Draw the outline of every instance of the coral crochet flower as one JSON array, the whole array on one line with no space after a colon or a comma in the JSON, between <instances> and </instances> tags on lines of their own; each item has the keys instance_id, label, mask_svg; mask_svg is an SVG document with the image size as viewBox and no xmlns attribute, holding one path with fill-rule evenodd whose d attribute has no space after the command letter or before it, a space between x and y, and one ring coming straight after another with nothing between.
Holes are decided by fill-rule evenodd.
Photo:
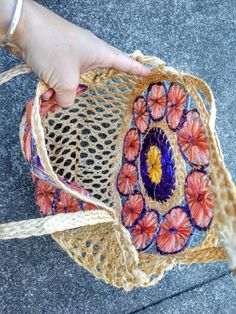
<instances>
[{"instance_id":1,"label":"coral crochet flower","mask_svg":"<svg viewBox=\"0 0 236 314\"><path fill-rule=\"evenodd\" d=\"M35 195L36 200L36 204L40 207L40 212L44 215L46 215L51 214L54 197L56 189L48 182L44 180L40 179L39 178L36 182Z\"/></svg>"},{"instance_id":2,"label":"coral crochet flower","mask_svg":"<svg viewBox=\"0 0 236 314\"><path fill-rule=\"evenodd\" d=\"M79 84L78 89L77 87L76 95L77 97L81 95L83 93L87 91L88 87L87 86L83 84Z\"/></svg>"},{"instance_id":3,"label":"coral crochet flower","mask_svg":"<svg viewBox=\"0 0 236 314\"><path fill-rule=\"evenodd\" d=\"M166 108L167 101L167 97L165 92L165 88L163 83L156 83L158 84L153 84L149 86L147 97L147 102L148 108L150 112L151 118L156 121L160 120L164 116Z\"/></svg>"},{"instance_id":4,"label":"coral crochet flower","mask_svg":"<svg viewBox=\"0 0 236 314\"><path fill-rule=\"evenodd\" d=\"M208 140L206 132L204 126L201 121L198 113L196 110L192 110L187 113L186 120L183 125L183 126L177 133L177 139L183 154L188 160L191 164L200 165L207 165L209 161L209 151Z\"/></svg>"},{"instance_id":5,"label":"coral crochet flower","mask_svg":"<svg viewBox=\"0 0 236 314\"><path fill-rule=\"evenodd\" d=\"M144 206L144 200L142 195L140 194L133 194L135 195L131 195L127 201L125 203L123 208L122 213L123 222L126 227L129 227L133 225L135 221L139 216L143 210Z\"/></svg>"},{"instance_id":6,"label":"coral crochet flower","mask_svg":"<svg viewBox=\"0 0 236 314\"><path fill-rule=\"evenodd\" d=\"M56 103L49 100L50 101L45 101L41 102L40 111L40 115L41 117L45 116L48 112L52 112L56 110L58 107L59 109L59 105L56 104Z\"/></svg>"},{"instance_id":7,"label":"coral crochet flower","mask_svg":"<svg viewBox=\"0 0 236 314\"><path fill-rule=\"evenodd\" d=\"M149 124L149 114L147 110L146 102L144 98L145 97L139 96L134 104L133 109L134 122L138 129L141 133L145 133L147 131Z\"/></svg>"},{"instance_id":8,"label":"coral crochet flower","mask_svg":"<svg viewBox=\"0 0 236 314\"><path fill-rule=\"evenodd\" d=\"M23 139L23 148L26 160L29 161L30 161L32 156L31 147L31 135L32 137L31 130L31 114L33 102L31 99L26 105L26 122L25 131Z\"/></svg>"},{"instance_id":9,"label":"coral crochet flower","mask_svg":"<svg viewBox=\"0 0 236 314\"><path fill-rule=\"evenodd\" d=\"M186 181L185 192L186 202L189 206L191 215L198 228L205 229L209 226L212 219L213 213L213 193L209 191L210 186L211 182L210 178L204 173L199 171L194 171L189 174Z\"/></svg>"},{"instance_id":10,"label":"coral crochet flower","mask_svg":"<svg viewBox=\"0 0 236 314\"><path fill-rule=\"evenodd\" d=\"M79 185L76 181L72 182L68 182L68 181L60 177L59 176L59 180L62 182L68 187L84 195L89 195L89 191L88 191Z\"/></svg>"},{"instance_id":11,"label":"coral crochet flower","mask_svg":"<svg viewBox=\"0 0 236 314\"><path fill-rule=\"evenodd\" d=\"M157 236L156 240L157 250L164 254L171 254L176 253L182 250L186 245L189 239L191 234L192 226L190 220L185 211L182 207L174 207L164 216L164 220L160 225L160 229Z\"/></svg>"},{"instance_id":12,"label":"coral crochet flower","mask_svg":"<svg viewBox=\"0 0 236 314\"><path fill-rule=\"evenodd\" d=\"M99 208L95 205L91 203L87 202L83 202L83 210L87 211L91 210L95 210Z\"/></svg>"},{"instance_id":13,"label":"coral crochet flower","mask_svg":"<svg viewBox=\"0 0 236 314\"><path fill-rule=\"evenodd\" d=\"M133 161L136 159L139 152L140 143L139 142L139 135L137 130L133 128L132 127L127 133L124 140L124 147L123 149L124 153L124 157L125 157L127 161Z\"/></svg>"},{"instance_id":14,"label":"coral crochet flower","mask_svg":"<svg viewBox=\"0 0 236 314\"><path fill-rule=\"evenodd\" d=\"M134 190L137 183L138 176L137 172L137 168L133 164L125 163L122 167L119 173L117 180L117 185L118 189L122 194L127 195L133 193Z\"/></svg>"},{"instance_id":15,"label":"coral crochet flower","mask_svg":"<svg viewBox=\"0 0 236 314\"><path fill-rule=\"evenodd\" d=\"M186 103L187 94L185 90L181 87L180 87L178 83L172 83L170 86L168 94L167 116L167 121L170 128L170 129L175 130L178 128L181 123L181 119L183 115L184 108Z\"/></svg>"},{"instance_id":16,"label":"coral crochet flower","mask_svg":"<svg viewBox=\"0 0 236 314\"><path fill-rule=\"evenodd\" d=\"M58 202L56 208L58 213L69 212L75 212L80 210L78 203L78 200L74 197L67 193L63 191L61 191L59 197Z\"/></svg>"},{"instance_id":17,"label":"coral crochet flower","mask_svg":"<svg viewBox=\"0 0 236 314\"><path fill-rule=\"evenodd\" d=\"M157 213L153 211L149 211L144 214L144 216L136 223L131 232L131 238L132 242L136 248L138 250L142 251L148 248L152 243L157 230L159 221L159 217Z\"/></svg>"}]
</instances>

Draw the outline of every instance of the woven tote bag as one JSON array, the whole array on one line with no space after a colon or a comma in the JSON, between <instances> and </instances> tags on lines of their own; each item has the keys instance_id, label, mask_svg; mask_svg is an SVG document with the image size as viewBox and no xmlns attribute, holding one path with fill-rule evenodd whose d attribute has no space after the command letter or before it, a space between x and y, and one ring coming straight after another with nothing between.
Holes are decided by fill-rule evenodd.
<instances>
[{"instance_id":1,"label":"woven tote bag","mask_svg":"<svg viewBox=\"0 0 236 314\"><path fill-rule=\"evenodd\" d=\"M77 264L85 268L97 278L128 291L135 287L147 287L155 284L163 278L165 272L177 265L208 262L228 259L232 269L236 270L236 188L225 166L221 149L215 130L216 109L213 95L207 84L197 77L175 70L156 57L144 56L140 51L136 51L130 56L152 68L149 77L139 77L110 69L99 69L91 71L81 76L76 99L72 107L64 109L51 100L46 101L40 96L49 88L41 80L38 84L34 100L28 102L20 124L20 140L23 153L29 165L30 171L35 187L35 200L42 217L32 220L8 223L0 226L0 239L22 238L49 234ZM27 65L20 65L0 75L0 85L19 74L31 72Z\"/></svg>"}]
</instances>

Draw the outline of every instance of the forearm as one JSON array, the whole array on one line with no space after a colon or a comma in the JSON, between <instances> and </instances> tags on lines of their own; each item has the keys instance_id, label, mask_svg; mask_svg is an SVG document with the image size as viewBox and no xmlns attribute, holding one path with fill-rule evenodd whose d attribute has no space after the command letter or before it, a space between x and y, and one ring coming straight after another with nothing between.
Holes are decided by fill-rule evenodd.
<instances>
[{"instance_id":1,"label":"forearm","mask_svg":"<svg viewBox=\"0 0 236 314\"><path fill-rule=\"evenodd\" d=\"M26 26L27 15L30 23L30 13L33 17L34 12L30 9L34 2L31 0L0 0L0 40L4 47L8 50L15 55L19 57L23 57L22 53L23 43L26 36L25 35L29 32L30 26L26 30Z\"/></svg>"},{"instance_id":2,"label":"forearm","mask_svg":"<svg viewBox=\"0 0 236 314\"><path fill-rule=\"evenodd\" d=\"M44 7L40 5L36 2L31 0L23 0L23 3L20 15L20 18L16 28L13 34L8 42L5 47L9 50L15 55L20 56L24 59L25 57L25 53L28 49L27 45L28 46L31 42L36 33L39 35L38 41L34 41L35 46L39 46L40 50L42 47L43 41L45 37L50 36L50 33L52 33L54 38L59 42L61 34L60 30L64 31L64 24L61 28L61 21L62 19L52 12ZM9 28L16 8L17 0L0 0L0 39L5 35ZM54 25L53 29L48 27L50 18L54 20ZM68 22L66 23L71 25L70 29L76 27ZM46 44L49 48L50 43Z\"/></svg>"},{"instance_id":3,"label":"forearm","mask_svg":"<svg viewBox=\"0 0 236 314\"><path fill-rule=\"evenodd\" d=\"M0 0L0 39L4 38L11 24L13 16L18 12L16 5L18 3L20 10L16 20L15 26L4 44L5 47L15 55L22 58L29 67L34 72L49 85L51 92L55 92L55 101L61 106L68 107L73 103L81 74L98 67L112 67L118 70L123 71L137 75L147 76L151 71L139 63L131 59L125 54L104 42L89 31L75 25L62 18L36 2L31 0L23 0L23 7L21 7L22 3L15 0Z\"/></svg>"},{"instance_id":4,"label":"forearm","mask_svg":"<svg viewBox=\"0 0 236 314\"><path fill-rule=\"evenodd\" d=\"M16 0L0 0L0 38L6 33L10 25L14 12L14 11L16 4Z\"/></svg>"}]
</instances>

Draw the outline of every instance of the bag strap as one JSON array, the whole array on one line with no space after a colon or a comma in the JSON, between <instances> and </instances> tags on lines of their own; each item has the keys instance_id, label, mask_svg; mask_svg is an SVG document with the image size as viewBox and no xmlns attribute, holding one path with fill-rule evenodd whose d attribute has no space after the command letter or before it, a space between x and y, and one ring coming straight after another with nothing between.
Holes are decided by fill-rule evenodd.
<instances>
[{"instance_id":1,"label":"bag strap","mask_svg":"<svg viewBox=\"0 0 236 314\"><path fill-rule=\"evenodd\" d=\"M114 223L115 221L113 217L107 212L102 210L95 210L91 211L80 211L73 213L69 213L65 214L63 213L46 217L20 221L21 222L13 222L0 225L0 239L3 240L17 238L25 238L33 236L39 236L52 234L56 232L72 229L89 225L94 225L102 223Z\"/></svg>"},{"instance_id":2,"label":"bag strap","mask_svg":"<svg viewBox=\"0 0 236 314\"><path fill-rule=\"evenodd\" d=\"M0 73L0 85L1 85L9 81L15 77L22 74L30 73L31 71L29 67L25 64L20 64L2 73Z\"/></svg>"}]
</instances>

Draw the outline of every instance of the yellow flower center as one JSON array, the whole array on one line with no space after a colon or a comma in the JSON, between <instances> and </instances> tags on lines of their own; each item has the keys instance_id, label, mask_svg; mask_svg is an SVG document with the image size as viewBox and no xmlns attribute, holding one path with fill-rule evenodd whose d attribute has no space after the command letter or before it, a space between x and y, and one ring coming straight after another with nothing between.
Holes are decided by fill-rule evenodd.
<instances>
[{"instance_id":1,"label":"yellow flower center","mask_svg":"<svg viewBox=\"0 0 236 314\"><path fill-rule=\"evenodd\" d=\"M161 156L161 152L159 150L156 146L152 145L147 153L147 157L148 173L152 183L159 184L161 180L162 174Z\"/></svg>"}]
</instances>

